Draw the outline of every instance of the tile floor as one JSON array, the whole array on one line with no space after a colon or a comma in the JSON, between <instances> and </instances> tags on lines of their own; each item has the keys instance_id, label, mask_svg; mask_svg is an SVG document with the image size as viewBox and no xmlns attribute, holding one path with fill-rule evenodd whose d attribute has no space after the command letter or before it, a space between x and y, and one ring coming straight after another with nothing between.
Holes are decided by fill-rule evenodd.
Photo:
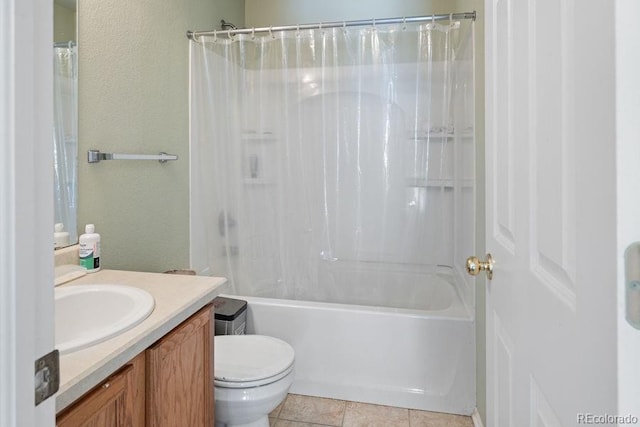
<instances>
[{"instance_id":1,"label":"tile floor","mask_svg":"<svg viewBox=\"0 0 640 427\"><path fill-rule=\"evenodd\" d=\"M473 423L470 417L415 410L331 399L289 394L283 403L270 414L270 427L316 427L323 426L348 427L473 427Z\"/></svg>"}]
</instances>

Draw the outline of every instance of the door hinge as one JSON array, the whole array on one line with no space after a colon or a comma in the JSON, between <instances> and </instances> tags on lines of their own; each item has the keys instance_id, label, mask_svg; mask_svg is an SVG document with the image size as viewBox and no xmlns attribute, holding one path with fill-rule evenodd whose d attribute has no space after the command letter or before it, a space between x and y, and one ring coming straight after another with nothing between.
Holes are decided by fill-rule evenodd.
<instances>
[{"instance_id":1,"label":"door hinge","mask_svg":"<svg viewBox=\"0 0 640 427\"><path fill-rule=\"evenodd\" d=\"M640 329L640 241L632 244L625 250L625 278L626 286L625 293L626 319L629 324L636 329Z\"/></svg>"},{"instance_id":2,"label":"door hinge","mask_svg":"<svg viewBox=\"0 0 640 427\"><path fill-rule=\"evenodd\" d=\"M39 404L57 392L59 388L60 379L59 358L59 351L56 349L51 352L43 356L35 361L35 374L34 378L35 390L35 405Z\"/></svg>"}]
</instances>

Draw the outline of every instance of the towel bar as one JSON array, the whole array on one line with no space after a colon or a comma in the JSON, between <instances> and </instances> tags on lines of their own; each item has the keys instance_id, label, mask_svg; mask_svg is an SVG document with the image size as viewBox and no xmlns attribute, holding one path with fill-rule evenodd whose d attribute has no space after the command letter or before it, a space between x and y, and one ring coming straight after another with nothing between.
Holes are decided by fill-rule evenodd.
<instances>
[{"instance_id":1,"label":"towel bar","mask_svg":"<svg viewBox=\"0 0 640 427\"><path fill-rule=\"evenodd\" d=\"M88 150L87 158L89 163L96 163L102 160L157 160L161 163L165 163L170 160L177 160L179 156L169 154L162 152L156 155L134 154L103 153L98 150Z\"/></svg>"}]
</instances>

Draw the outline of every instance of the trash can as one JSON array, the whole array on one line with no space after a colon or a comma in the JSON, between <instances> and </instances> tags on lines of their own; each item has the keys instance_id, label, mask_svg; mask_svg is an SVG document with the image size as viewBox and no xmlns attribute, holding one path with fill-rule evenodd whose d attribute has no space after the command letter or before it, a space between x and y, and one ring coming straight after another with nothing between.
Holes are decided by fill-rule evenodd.
<instances>
[{"instance_id":1,"label":"trash can","mask_svg":"<svg viewBox=\"0 0 640 427\"><path fill-rule=\"evenodd\" d=\"M216 297L213 301L215 317L214 326L215 335L241 335L245 334L247 301L224 297Z\"/></svg>"}]
</instances>

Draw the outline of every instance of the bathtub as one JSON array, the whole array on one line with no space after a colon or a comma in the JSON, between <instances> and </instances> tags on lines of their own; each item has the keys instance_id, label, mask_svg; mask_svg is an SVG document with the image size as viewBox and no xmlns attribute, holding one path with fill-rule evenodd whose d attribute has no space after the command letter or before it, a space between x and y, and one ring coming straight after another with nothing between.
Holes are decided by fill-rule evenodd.
<instances>
[{"instance_id":1,"label":"bathtub","mask_svg":"<svg viewBox=\"0 0 640 427\"><path fill-rule=\"evenodd\" d=\"M291 344L296 352L296 379L291 389L292 393L416 409L470 415L475 407L475 335L472 309L465 302L464 286L451 269L442 268L429 272L393 271L386 273L371 270L372 287L351 292L350 304L231 295L248 301L247 333L268 335L280 338ZM330 273L327 295L336 294L330 289L356 277L348 266L336 265ZM390 280L396 287L384 294L380 277ZM404 295L406 309L402 307L400 294ZM368 275L358 274L359 284Z\"/></svg>"}]
</instances>

